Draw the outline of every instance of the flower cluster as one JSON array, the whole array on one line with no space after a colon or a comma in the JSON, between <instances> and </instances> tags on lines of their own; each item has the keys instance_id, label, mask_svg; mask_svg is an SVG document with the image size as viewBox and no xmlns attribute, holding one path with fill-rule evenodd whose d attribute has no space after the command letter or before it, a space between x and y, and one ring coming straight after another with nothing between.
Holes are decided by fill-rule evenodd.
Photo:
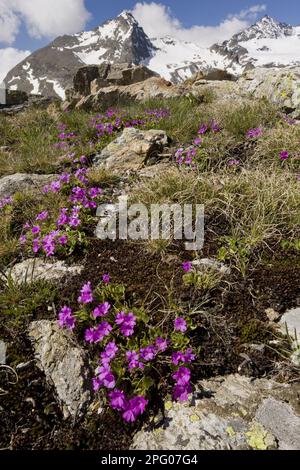
<instances>
[{"instance_id":1,"label":"flower cluster","mask_svg":"<svg viewBox=\"0 0 300 470\"><path fill-rule=\"evenodd\" d=\"M198 137L196 137L191 145L187 146L182 146L178 148L175 154L175 160L179 166L184 166L188 168L195 169L197 166L197 162L196 158L198 155L200 149L203 142L203 136L209 132L217 133L221 131L221 128L215 120L213 120L208 124L202 124L199 128L198 133Z\"/></svg>"},{"instance_id":2,"label":"flower cluster","mask_svg":"<svg viewBox=\"0 0 300 470\"><path fill-rule=\"evenodd\" d=\"M106 395L111 408L121 413L123 418L127 422L133 422L146 411L150 395L150 390L156 383L151 377L162 364L168 363L171 371L171 377L175 382L173 389L173 396L175 400L187 400L192 390L190 365L196 357L191 347L179 348L179 344L186 345L189 341L185 335L188 329L188 321L180 315L175 319L169 336L164 335L159 331L155 332L155 328L149 326L143 312L121 308L119 293L121 287L111 284L109 275L105 274L99 287L94 290L90 281L82 286L78 298L79 309L76 313L68 306L64 305L59 312L59 325L72 331L76 326L78 322L85 322L84 339L88 344L99 345L100 349L97 366L93 380L93 391Z\"/></svg>"},{"instance_id":3,"label":"flower cluster","mask_svg":"<svg viewBox=\"0 0 300 470\"><path fill-rule=\"evenodd\" d=\"M69 130L66 124L60 123L57 127L58 131L56 147L67 152L61 160L72 168L69 172L65 171L55 180L46 185L42 190L45 195L52 194L61 194L68 197L68 203L60 209L58 216L44 210L31 221L25 223L20 239L20 244L29 249L35 254L42 254L50 257L60 252L69 252L73 250L76 244L84 240L84 231L85 221L89 220L92 213L97 207L97 201L103 191L97 187L90 187L88 175L88 159L86 155L77 156L77 154L82 143L76 132ZM137 117L133 119L127 114L117 110L109 109L106 113L96 116L90 120L89 125L93 134L92 140L88 142L91 148L108 137L126 127L140 126L145 127L169 116L168 110L162 109L146 110L143 117ZM10 203L10 198L0 201L0 209ZM127 328L125 322L123 329Z\"/></svg>"},{"instance_id":4,"label":"flower cluster","mask_svg":"<svg viewBox=\"0 0 300 470\"><path fill-rule=\"evenodd\" d=\"M1 200L0 201L0 210L6 207L11 205L13 202L13 198L11 196L7 196L9 197L6 197Z\"/></svg>"},{"instance_id":5,"label":"flower cluster","mask_svg":"<svg viewBox=\"0 0 300 470\"><path fill-rule=\"evenodd\" d=\"M254 128L249 130L246 135L248 138L252 139L254 138L258 138L262 136L263 132L262 128L258 127L259 128Z\"/></svg>"},{"instance_id":6,"label":"flower cluster","mask_svg":"<svg viewBox=\"0 0 300 470\"><path fill-rule=\"evenodd\" d=\"M90 120L90 126L96 130L96 135L98 139L102 139L108 136L110 136L124 128L135 127L140 127L144 128L148 125L152 125L157 123L161 120L170 116L169 110L164 109L153 109L145 110L144 116L136 117L133 118L126 113L118 110L110 109L105 113L97 115Z\"/></svg>"},{"instance_id":7,"label":"flower cluster","mask_svg":"<svg viewBox=\"0 0 300 470\"><path fill-rule=\"evenodd\" d=\"M34 254L42 254L47 257L51 257L61 251L70 250L82 237L80 230L92 212L97 206L97 199L102 195L102 190L97 187L89 187L89 181L87 175L87 168L82 166L81 162L85 161L82 155L80 163L77 161L74 172L61 174L58 179L45 186L42 190L45 195L60 193L68 197L68 202L66 206L61 208L58 215L50 214L48 210L44 210L37 214L33 221L26 222L23 227L23 232L20 237L20 242L22 246L30 247Z\"/></svg>"}]
</instances>

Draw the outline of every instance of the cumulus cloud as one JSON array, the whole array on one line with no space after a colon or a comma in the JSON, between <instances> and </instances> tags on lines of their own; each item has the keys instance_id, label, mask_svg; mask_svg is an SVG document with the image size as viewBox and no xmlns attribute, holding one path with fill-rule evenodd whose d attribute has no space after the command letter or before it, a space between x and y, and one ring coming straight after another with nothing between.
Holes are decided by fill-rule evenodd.
<instances>
[{"instance_id":1,"label":"cumulus cloud","mask_svg":"<svg viewBox=\"0 0 300 470\"><path fill-rule=\"evenodd\" d=\"M193 42L205 47L209 47L214 43L226 40L246 28L262 13L266 11L266 5L259 4L243 10L236 14L230 14L218 26L193 26L189 28L185 28L179 20L172 13L170 8L160 3L153 2L149 3L143 2L138 2L132 11L132 13L143 28L148 36L153 37L160 37L168 35L179 39Z\"/></svg>"},{"instance_id":2,"label":"cumulus cloud","mask_svg":"<svg viewBox=\"0 0 300 470\"><path fill-rule=\"evenodd\" d=\"M30 36L36 38L46 37L51 38L61 34L70 34L82 30L91 16L85 6L85 0L0 0L0 42L9 44L13 44L22 23L23 22Z\"/></svg>"},{"instance_id":3,"label":"cumulus cloud","mask_svg":"<svg viewBox=\"0 0 300 470\"><path fill-rule=\"evenodd\" d=\"M15 66L22 61L29 55L30 55L30 51L15 49L17 48L7 47L9 48L0 49L0 85L3 80L8 72Z\"/></svg>"}]
</instances>

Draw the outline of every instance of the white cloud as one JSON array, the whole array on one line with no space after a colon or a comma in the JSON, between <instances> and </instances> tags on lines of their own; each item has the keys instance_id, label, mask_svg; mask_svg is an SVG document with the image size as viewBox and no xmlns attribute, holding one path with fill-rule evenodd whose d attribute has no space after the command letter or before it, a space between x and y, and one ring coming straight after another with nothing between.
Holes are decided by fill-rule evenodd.
<instances>
[{"instance_id":1,"label":"white cloud","mask_svg":"<svg viewBox=\"0 0 300 470\"><path fill-rule=\"evenodd\" d=\"M84 28L91 15L85 7L85 0L0 0L0 42L4 42L12 45L19 31L21 23L23 22L30 36L36 38L46 37L51 38L61 34L68 34L80 31Z\"/></svg>"},{"instance_id":2,"label":"white cloud","mask_svg":"<svg viewBox=\"0 0 300 470\"><path fill-rule=\"evenodd\" d=\"M20 20L18 16L9 8L8 0L0 0L0 42L11 44L14 42L20 26Z\"/></svg>"},{"instance_id":3,"label":"white cloud","mask_svg":"<svg viewBox=\"0 0 300 470\"><path fill-rule=\"evenodd\" d=\"M135 5L132 13L143 28L148 36L153 37L160 37L168 35L172 36L176 38L196 43L204 47L208 47L217 42L223 41L230 38L235 34L250 26L251 22L256 19L258 15L266 10L266 5L255 5L236 14L228 15L218 26L193 26L186 29L178 19L174 17L170 8L160 3L152 2L150 3L140 2Z\"/></svg>"},{"instance_id":4,"label":"white cloud","mask_svg":"<svg viewBox=\"0 0 300 470\"><path fill-rule=\"evenodd\" d=\"M19 50L11 47L7 47L9 48L0 49L0 83L2 82L8 72L15 66L27 57L30 53L30 51Z\"/></svg>"}]
</instances>

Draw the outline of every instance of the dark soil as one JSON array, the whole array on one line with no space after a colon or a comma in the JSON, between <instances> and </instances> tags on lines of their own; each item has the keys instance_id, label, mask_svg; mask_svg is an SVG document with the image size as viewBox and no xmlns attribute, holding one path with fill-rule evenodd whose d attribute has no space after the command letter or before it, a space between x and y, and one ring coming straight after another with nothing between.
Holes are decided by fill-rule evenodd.
<instances>
[{"instance_id":1,"label":"dark soil","mask_svg":"<svg viewBox=\"0 0 300 470\"><path fill-rule=\"evenodd\" d=\"M154 322L163 316L168 304L168 296L171 292L173 301L185 311L194 306L201 305L196 318L197 328L193 333L192 342L196 347L201 347L200 356L194 368L194 380L237 372L257 377L274 375L275 362L279 361L279 355L267 345L277 335L269 324L264 310L271 307L282 313L288 308L300 305L300 262L298 257L292 255L284 259L270 259L251 272L245 281L233 274L230 285L225 284L209 293L195 291L183 285L181 263L191 256L179 245L170 247L165 254L147 252L144 245L120 241L94 241L84 257L84 273L58 286L61 303L70 302L75 304L81 285L89 279L96 286L104 273L110 273L112 281L126 285L126 299L129 304L150 306L150 315ZM34 363L32 350L23 327L5 322L0 315L0 336L8 345L8 365L13 367L22 362L31 362L23 369L18 371L18 384L8 384L15 376L0 372L0 387L8 393L0 397L1 422L0 437L0 448L21 449L82 449L107 450L128 449L134 432L142 423L131 426L124 425L117 415L112 413L89 415L75 424L63 419L52 389ZM262 352L250 348L250 344L266 344ZM54 314L45 310L38 316L44 318L54 318ZM212 252L213 244L208 242L205 255Z\"/></svg>"}]
</instances>

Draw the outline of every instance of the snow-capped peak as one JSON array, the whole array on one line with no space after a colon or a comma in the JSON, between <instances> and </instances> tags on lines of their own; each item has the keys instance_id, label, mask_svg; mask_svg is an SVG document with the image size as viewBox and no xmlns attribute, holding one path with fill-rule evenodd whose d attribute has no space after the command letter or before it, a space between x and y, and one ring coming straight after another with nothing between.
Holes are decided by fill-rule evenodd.
<instances>
[{"instance_id":1,"label":"snow-capped peak","mask_svg":"<svg viewBox=\"0 0 300 470\"><path fill-rule=\"evenodd\" d=\"M124 10L118 15L117 19L120 18L124 19L126 21L130 24L139 26L137 21L133 15L132 14L132 13L126 10Z\"/></svg>"},{"instance_id":2,"label":"snow-capped peak","mask_svg":"<svg viewBox=\"0 0 300 470\"><path fill-rule=\"evenodd\" d=\"M234 75L239 75L249 68L259 66L279 66L300 65L300 26L294 27L276 20L266 15L254 24L221 44L216 44L209 48L190 42L167 36L152 38L148 37L131 12L124 10L116 18L109 20L93 30L59 37L43 49L35 52L24 61L9 72L5 80L9 87L46 95L63 95L66 88L72 86L72 79L78 68L84 65L99 65L103 63L126 63L143 64L167 79L177 83L199 71L206 72L215 69L222 69Z\"/></svg>"},{"instance_id":3,"label":"snow-capped peak","mask_svg":"<svg viewBox=\"0 0 300 470\"><path fill-rule=\"evenodd\" d=\"M267 15L266 15L244 31L233 36L232 40L243 41L254 39L259 39L268 38L275 39L287 36L292 34L293 27L285 23L279 22L273 18Z\"/></svg>"}]
</instances>

